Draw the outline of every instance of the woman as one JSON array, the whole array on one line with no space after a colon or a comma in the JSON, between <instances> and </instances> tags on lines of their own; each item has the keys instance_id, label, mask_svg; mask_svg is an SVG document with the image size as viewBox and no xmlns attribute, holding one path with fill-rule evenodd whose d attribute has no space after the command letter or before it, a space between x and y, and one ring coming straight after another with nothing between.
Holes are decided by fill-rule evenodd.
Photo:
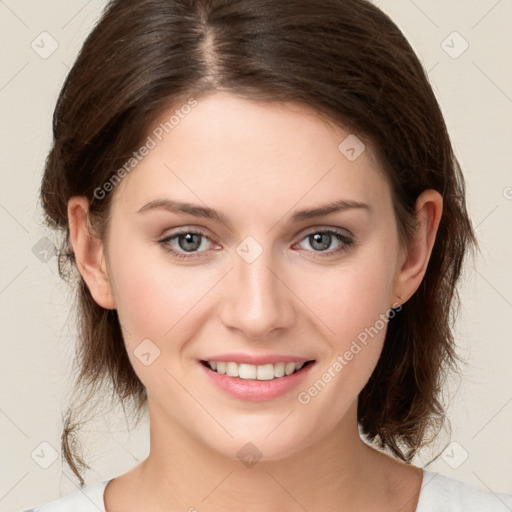
<instances>
[{"instance_id":1,"label":"woman","mask_svg":"<svg viewBox=\"0 0 512 512\"><path fill-rule=\"evenodd\" d=\"M444 120L420 62L398 28L380 10L363 0L113 0L86 41L60 95L54 114L54 143L47 161L40 195L49 224L65 234L62 253L79 273L80 371L76 388L90 388L85 403L107 378L117 396L150 413L150 456L127 473L37 508L40 512L64 510L152 511L169 510L345 510L423 512L438 510L497 511L512 506L512 497L482 491L411 465L411 459L444 424L439 395L443 376L456 363L450 322L457 283L466 251L475 241L464 198L464 181L450 144ZM70 446L75 416L69 411L62 442L67 461L83 484L80 460Z\"/></svg>"}]
</instances>

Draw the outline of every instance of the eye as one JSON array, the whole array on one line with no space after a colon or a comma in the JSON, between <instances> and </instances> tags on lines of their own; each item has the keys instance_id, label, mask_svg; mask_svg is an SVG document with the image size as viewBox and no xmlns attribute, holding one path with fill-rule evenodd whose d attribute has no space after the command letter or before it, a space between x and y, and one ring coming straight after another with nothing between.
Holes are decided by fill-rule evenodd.
<instances>
[{"instance_id":1,"label":"eye","mask_svg":"<svg viewBox=\"0 0 512 512\"><path fill-rule=\"evenodd\" d=\"M171 253L177 258L186 260L187 259L197 258L199 253L206 252L198 249L205 248L203 242L207 240L206 245L212 243L212 239L205 234L197 231L189 230L182 230L171 235L159 241L159 242L167 252Z\"/></svg>"},{"instance_id":2,"label":"eye","mask_svg":"<svg viewBox=\"0 0 512 512\"><path fill-rule=\"evenodd\" d=\"M176 258L184 260L189 260L200 257L202 253L207 251L204 245L212 244L213 240L207 235L199 231L189 230L182 230L171 234L165 238L159 241L166 252L170 253ZM307 242L314 250L309 252L319 253L319 257L328 257L346 250L354 244L354 239L344 232L332 229L322 230L312 231L303 238L299 245ZM334 244L335 248L327 250Z\"/></svg>"},{"instance_id":3,"label":"eye","mask_svg":"<svg viewBox=\"0 0 512 512\"><path fill-rule=\"evenodd\" d=\"M310 252L322 253L318 256L328 256L339 253L346 250L354 244L354 239L344 232L337 230L330 229L328 230L314 231L307 234L301 243L307 242L308 245L315 250ZM337 245L334 249L328 250L333 244Z\"/></svg>"}]
</instances>

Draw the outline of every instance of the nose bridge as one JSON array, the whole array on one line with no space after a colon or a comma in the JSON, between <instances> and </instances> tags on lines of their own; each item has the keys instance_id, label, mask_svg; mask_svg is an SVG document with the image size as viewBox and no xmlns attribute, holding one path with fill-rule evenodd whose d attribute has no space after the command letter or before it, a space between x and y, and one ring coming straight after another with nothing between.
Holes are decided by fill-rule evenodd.
<instances>
[{"instance_id":1,"label":"nose bridge","mask_svg":"<svg viewBox=\"0 0 512 512\"><path fill-rule=\"evenodd\" d=\"M294 314L292 295L282 281L279 270L280 266L274 257L271 248L265 248L252 237L247 237L236 249L236 254L233 255L234 266L228 285L226 302L224 306L223 320L226 326L242 330L245 336L262 338L268 335L271 331L288 326L293 322Z\"/></svg>"}]
</instances>

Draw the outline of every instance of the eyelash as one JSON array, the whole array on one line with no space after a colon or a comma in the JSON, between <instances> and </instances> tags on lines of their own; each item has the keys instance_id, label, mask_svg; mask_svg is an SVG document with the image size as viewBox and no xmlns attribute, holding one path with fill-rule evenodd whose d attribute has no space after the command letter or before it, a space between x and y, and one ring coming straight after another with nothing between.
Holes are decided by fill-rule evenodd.
<instances>
[{"instance_id":1,"label":"eyelash","mask_svg":"<svg viewBox=\"0 0 512 512\"><path fill-rule=\"evenodd\" d=\"M334 235L337 240L341 242L341 245L336 249L328 251L307 251L317 253L319 254L313 257L320 257L320 258L332 256L336 254L340 254L349 248L354 245L354 239L349 236L344 232L332 229L327 229L323 230L316 230L305 234L301 240L301 242L311 236L317 234L327 234ZM185 253L174 250L169 245L170 241L183 235L190 234L200 236L211 242L213 242L212 238L199 231L191 230L181 230L159 241L165 251L171 254L178 259L185 260L191 260L200 257L198 252Z\"/></svg>"}]
</instances>

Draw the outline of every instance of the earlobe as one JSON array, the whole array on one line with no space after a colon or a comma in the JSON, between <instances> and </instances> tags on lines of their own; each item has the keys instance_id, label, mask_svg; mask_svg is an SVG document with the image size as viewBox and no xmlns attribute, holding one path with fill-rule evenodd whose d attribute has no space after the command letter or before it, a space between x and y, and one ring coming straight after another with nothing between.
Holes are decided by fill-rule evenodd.
<instances>
[{"instance_id":1,"label":"earlobe","mask_svg":"<svg viewBox=\"0 0 512 512\"><path fill-rule=\"evenodd\" d=\"M87 198L83 196L74 196L68 202L68 216L70 235L70 243L74 251L76 265L95 301L102 307L106 309L115 309L116 307L112 292L111 285L107 270L103 245L101 241L93 234L89 223L88 212L89 204Z\"/></svg>"},{"instance_id":2,"label":"earlobe","mask_svg":"<svg viewBox=\"0 0 512 512\"><path fill-rule=\"evenodd\" d=\"M443 200L441 195L437 191L430 189L424 191L418 198L416 202L416 212L417 226L414 234L408 246L405 250L405 256L395 277L394 293L395 297L400 297L400 303L403 304L413 295L420 285L425 274L435 241L442 214L443 206Z\"/></svg>"}]
</instances>

